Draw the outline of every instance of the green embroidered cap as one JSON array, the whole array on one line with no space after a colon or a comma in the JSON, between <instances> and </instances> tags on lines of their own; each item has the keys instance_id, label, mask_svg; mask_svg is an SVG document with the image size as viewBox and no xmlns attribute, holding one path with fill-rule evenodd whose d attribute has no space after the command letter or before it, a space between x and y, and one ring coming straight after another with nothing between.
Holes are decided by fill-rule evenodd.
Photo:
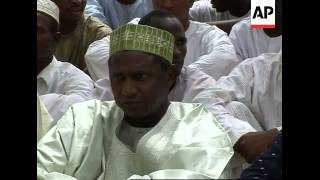
<instances>
[{"instance_id":1,"label":"green embroidered cap","mask_svg":"<svg viewBox=\"0 0 320 180\"><path fill-rule=\"evenodd\" d=\"M170 33L166 31L145 25L127 24L120 27L114 31L111 35L110 43L111 45L110 54L110 58L114 54L121 51L128 50L134 50L141 51L157 55L167 60L172 63L173 56L174 40L174 36Z\"/></svg>"}]
</instances>

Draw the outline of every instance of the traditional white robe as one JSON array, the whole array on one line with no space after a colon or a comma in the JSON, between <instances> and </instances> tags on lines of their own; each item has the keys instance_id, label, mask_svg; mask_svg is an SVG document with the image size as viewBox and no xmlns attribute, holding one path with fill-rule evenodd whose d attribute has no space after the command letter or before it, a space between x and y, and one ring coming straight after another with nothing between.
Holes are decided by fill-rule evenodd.
<instances>
[{"instance_id":1,"label":"traditional white robe","mask_svg":"<svg viewBox=\"0 0 320 180\"><path fill-rule=\"evenodd\" d=\"M215 106L215 102L213 104L211 100L214 96L216 92L211 90L215 87L216 81L210 76L206 74L195 68L184 66L182 69L180 74L177 78L176 83L174 87L171 91L168 97L170 101L182 102L189 103L202 103L211 110L213 110L209 107ZM241 122L235 121L235 123L240 124L256 123L257 121L249 109L243 103L235 101L228 102L222 107L225 111L224 116L232 116L238 119ZM98 99L104 101L109 101L114 99L111 88L110 80L107 78L98 80L95 84L96 88L93 92L92 99ZM239 178L242 170L242 164L246 161L237 153L231 164L232 170L232 178ZM251 132L256 130L251 128L249 129L245 129L245 132ZM216 111L212 111L213 114Z\"/></svg>"},{"instance_id":2,"label":"traditional white robe","mask_svg":"<svg viewBox=\"0 0 320 180\"><path fill-rule=\"evenodd\" d=\"M250 17L242 20L233 26L229 36L233 44L237 54L239 60L242 61L248 58L251 58L256 57L264 53L278 53L282 48L282 35L281 35L277 37L270 37L266 35L263 29L259 28L251 28L251 22Z\"/></svg>"},{"instance_id":3,"label":"traditional white robe","mask_svg":"<svg viewBox=\"0 0 320 180\"><path fill-rule=\"evenodd\" d=\"M191 68L184 65L180 74L177 78L176 83L168 96L170 101L182 102L189 103L201 103L208 107L210 111L214 114L216 112L215 108L211 109L211 107L215 107L216 103L211 100L215 97L216 93L215 87L216 81L212 77L201 71L196 68ZM221 108L225 111L224 115L233 116L239 119L241 119L240 124L243 123L248 124L249 121L252 124L256 124L257 121L247 106L240 102L231 100L224 104ZM93 91L91 99L98 99L104 101L109 101L114 100L111 87L110 80L107 78L98 80L95 84L95 88ZM244 132L251 132L256 130L249 125L247 125L251 128L246 128ZM234 123L239 124L236 120Z\"/></svg>"},{"instance_id":4,"label":"traditional white robe","mask_svg":"<svg viewBox=\"0 0 320 180\"><path fill-rule=\"evenodd\" d=\"M236 17L232 15L231 15L229 11L222 12L218 12L213 6L210 0L209 1L205 0L203 1L195 1L192 6L189 10L189 14L192 20L200 22L212 22L228 20L237 19L242 19L242 18L250 16L250 11L245 15L242 17Z\"/></svg>"},{"instance_id":5,"label":"traditional white robe","mask_svg":"<svg viewBox=\"0 0 320 180\"><path fill-rule=\"evenodd\" d=\"M90 77L80 70L71 64L67 62L61 62L57 60L54 56L52 62L39 73L37 77L37 90L42 100L53 119L56 121L60 118L70 105L74 103L83 101L88 99L91 95L93 88L94 88L94 84Z\"/></svg>"},{"instance_id":6,"label":"traditional white robe","mask_svg":"<svg viewBox=\"0 0 320 180\"><path fill-rule=\"evenodd\" d=\"M143 176L149 178L174 178L174 177L195 179L200 178L230 178L231 173L230 169L227 165L234 153L231 141L227 133L207 110L200 104L189 104L174 102L171 103L166 113L157 125L150 130L141 138L137 144L136 152L130 150L118 137L119 126L123 117L123 111L113 102L103 102L96 100L92 100L73 105L56 125L38 142L37 149L37 179L70 179L103 180L126 179L132 176L135 177Z\"/></svg>"},{"instance_id":7,"label":"traditional white robe","mask_svg":"<svg viewBox=\"0 0 320 180\"><path fill-rule=\"evenodd\" d=\"M260 130L267 130L282 126L282 52L278 53L273 53L263 54L257 57L248 59L239 64L228 76L222 77L218 80L214 87L207 91L199 93L196 98L202 101L209 101L207 107L223 125L226 128L231 130L231 137L235 143L243 134L251 131ZM226 104L232 101L237 101L243 103L248 107L255 117L257 121L247 121L244 119L238 119L228 113L225 108ZM213 98L208 98L209 95ZM209 94L206 92L212 92Z\"/></svg>"}]
</instances>

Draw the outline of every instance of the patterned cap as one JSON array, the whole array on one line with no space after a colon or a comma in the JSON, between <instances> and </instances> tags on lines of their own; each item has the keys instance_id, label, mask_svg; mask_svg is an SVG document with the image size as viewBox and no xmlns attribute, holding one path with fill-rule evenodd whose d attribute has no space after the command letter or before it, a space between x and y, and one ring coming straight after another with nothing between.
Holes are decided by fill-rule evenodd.
<instances>
[{"instance_id":1,"label":"patterned cap","mask_svg":"<svg viewBox=\"0 0 320 180\"><path fill-rule=\"evenodd\" d=\"M37 0L37 11L40 12L41 12L51 17L59 24L59 9L57 5L53 2L50 0Z\"/></svg>"},{"instance_id":2,"label":"patterned cap","mask_svg":"<svg viewBox=\"0 0 320 180\"><path fill-rule=\"evenodd\" d=\"M111 43L110 58L114 54L121 51L130 50L134 50L141 51L157 55L167 60L172 63L173 56L174 40L174 36L170 33L166 31L145 25L127 24L120 27L114 31L111 35Z\"/></svg>"}]
</instances>

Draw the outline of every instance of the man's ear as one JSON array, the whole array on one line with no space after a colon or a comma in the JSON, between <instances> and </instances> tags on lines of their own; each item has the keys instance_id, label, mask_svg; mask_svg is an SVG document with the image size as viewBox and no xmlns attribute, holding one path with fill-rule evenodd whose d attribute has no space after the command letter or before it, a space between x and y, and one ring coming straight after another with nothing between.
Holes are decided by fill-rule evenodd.
<instances>
[{"instance_id":1,"label":"man's ear","mask_svg":"<svg viewBox=\"0 0 320 180\"><path fill-rule=\"evenodd\" d=\"M170 90L172 89L176 82L177 76L176 68L174 64L172 64L168 69L168 83Z\"/></svg>"}]
</instances>

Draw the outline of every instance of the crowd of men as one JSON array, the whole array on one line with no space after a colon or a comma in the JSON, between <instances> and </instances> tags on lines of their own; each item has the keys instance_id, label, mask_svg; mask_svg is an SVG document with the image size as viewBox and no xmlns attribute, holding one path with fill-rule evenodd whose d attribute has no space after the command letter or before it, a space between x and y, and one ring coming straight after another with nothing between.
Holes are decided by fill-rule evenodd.
<instances>
[{"instance_id":1,"label":"crowd of men","mask_svg":"<svg viewBox=\"0 0 320 180\"><path fill-rule=\"evenodd\" d=\"M250 0L69 0L37 0L37 174L37 180L112 180L135 179L281 179L282 173L282 0L275 0L276 12L276 28L250 28Z\"/></svg>"}]
</instances>

